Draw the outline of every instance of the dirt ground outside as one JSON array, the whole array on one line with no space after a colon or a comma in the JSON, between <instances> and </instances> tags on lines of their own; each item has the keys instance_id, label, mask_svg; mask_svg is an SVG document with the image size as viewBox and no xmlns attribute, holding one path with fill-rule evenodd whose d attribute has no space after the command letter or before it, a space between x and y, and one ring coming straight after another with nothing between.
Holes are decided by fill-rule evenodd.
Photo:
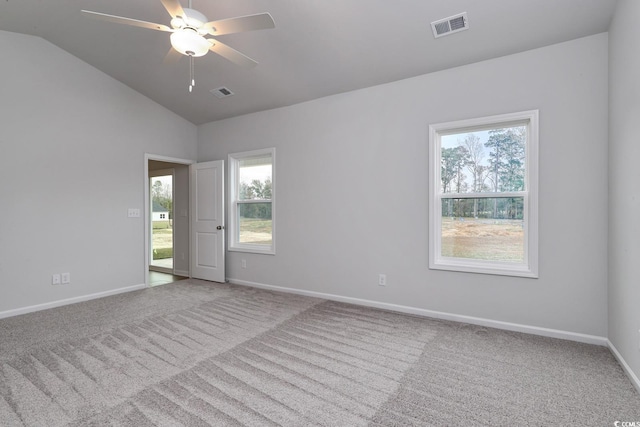
<instances>
[{"instance_id":1,"label":"dirt ground outside","mask_svg":"<svg viewBox=\"0 0 640 427\"><path fill-rule=\"evenodd\" d=\"M508 261L524 261L524 233L522 220L507 220L442 217L442 235L441 248L442 256L478 259ZM272 244L272 220L242 218L240 226L240 243ZM153 249L159 249L162 254L173 248L173 229L153 229Z\"/></svg>"},{"instance_id":2,"label":"dirt ground outside","mask_svg":"<svg viewBox=\"0 0 640 427\"><path fill-rule=\"evenodd\" d=\"M154 249L171 248L173 247L173 230L169 228L170 229L159 229L161 230L155 229L153 231L153 236L152 240Z\"/></svg>"},{"instance_id":3,"label":"dirt ground outside","mask_svg":"<svg viewBox=\"0 0 640 427\"><path fill-rule=\"evenodd\" d=\"M442 217L441 256L500 261L524 261L524 235L523 220L490 219L458 218Z\"/></svg>"},{"instance_id":4,"label":"dirt ground outside","mask_svg":"<svg viewBox=\"0 0 640 427\"><path fill-rule=\"evenodd\" d=\"M173 257L173 231L171 228L159 229L154 228L152 231L152 239L153 259L164 259Z\"/></svg>"},{"instance_id":5,"label":"dirt ground outside","mask_svg":"<svg viewBox=\"0 0 640 427\"><path fill-rule=\"evenodd\" d=\"M240 236L239 243L250 243L270 245L272 242L272 219L242 218L240 220Z\"/></svg>"},{"instance_id":6,"label":"dirt ground outside","mask_svg":"<svg viewBox=\"0 0 640 427\"><path fill-rule=\"evenodd\" d=\"M241 218L240 229L240 243L250 243L270 245L272 241L272 220L248 218ZM152 247L154 250L154 259L168 258L172 257L173 239L173 230L169 228L158 229L154 228L152 234Z\"/></svg>"}]
</instances>

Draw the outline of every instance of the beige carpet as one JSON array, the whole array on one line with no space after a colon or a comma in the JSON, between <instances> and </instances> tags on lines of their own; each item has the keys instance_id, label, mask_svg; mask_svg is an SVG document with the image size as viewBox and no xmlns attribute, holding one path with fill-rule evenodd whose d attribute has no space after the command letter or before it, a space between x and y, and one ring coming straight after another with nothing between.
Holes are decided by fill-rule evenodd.
<instances>
[{"instance_id":1,"label":"beige carpet","mask_svg":"<svg viewBox=\"0 0 640 427\"><path fill-rule=\"evenodd\" d=\"M471 426L558 425L611 426L616 421L640 421L640 398L607 348L418 317L294 295L191 280L31 314L0 320L0 426L103 426L280 426L374 426Z\"/></svg>"}]
</instances>

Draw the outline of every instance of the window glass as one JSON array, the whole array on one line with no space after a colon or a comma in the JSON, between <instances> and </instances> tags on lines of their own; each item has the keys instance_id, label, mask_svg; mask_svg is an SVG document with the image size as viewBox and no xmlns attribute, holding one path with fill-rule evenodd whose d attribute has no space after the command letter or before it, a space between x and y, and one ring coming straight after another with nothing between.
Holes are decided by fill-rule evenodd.
<instances>
[{"instance_id":1,"label":"window glass","mask_svg":"<svg viewBox=\"0 0 640 427\"><path fill-rule=\"evenodd\" d=\"M232 250L261 253L275 253L274 225L274 207L275 185L274 175L275 155L275 148L267 149L229 155L231 199L231 206L229 242L229 249Z\"/></svg>"}]
</instances>

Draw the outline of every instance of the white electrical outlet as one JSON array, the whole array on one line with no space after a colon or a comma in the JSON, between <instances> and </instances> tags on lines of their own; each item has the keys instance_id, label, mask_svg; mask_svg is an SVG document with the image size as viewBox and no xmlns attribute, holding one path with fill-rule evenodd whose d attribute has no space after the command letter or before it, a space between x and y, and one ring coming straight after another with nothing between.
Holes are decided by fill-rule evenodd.
<instances>
[{"instance_id":1,"label":"white electrical outlet","mask_svg":"<svg viewBox=\"0 0 640 427\"><path fill-rule=\"evenodd\" d=\"M387 282L386 274L379 274L379 280L378 282L379 286L386 286Z\"/></svg>"},{"instance_id":2,"label":"white electrical outlet","mask_svg":"<svg viewBox=\"0 0 640 427\"><path fill-rule=\"evenodd\" d=\"M247 266L246 259L242 259L241 262L241 268L245 269Z\"/></svg>"},{"instance_id":3,"label":"white electrical outlet","mask_svg":"<svg viewBox=\"0 0 640 427\"><path fill-rule=\"evenodd\" d=\"M52 285L60 285L61 283L61 275L59 274L53 274L52 277Z\"/></svg>"},{"instance_id":4,"label":"white electrical outlet","mask_svg":"<svg viewBox=\"0 0 640 427\"><path fill-rule=\"evenodd\" d=\"M71 280L70 277L70 273L62 273L61 276L61 280L62 284L69 284Z\"/></svg>"}]
</instances>

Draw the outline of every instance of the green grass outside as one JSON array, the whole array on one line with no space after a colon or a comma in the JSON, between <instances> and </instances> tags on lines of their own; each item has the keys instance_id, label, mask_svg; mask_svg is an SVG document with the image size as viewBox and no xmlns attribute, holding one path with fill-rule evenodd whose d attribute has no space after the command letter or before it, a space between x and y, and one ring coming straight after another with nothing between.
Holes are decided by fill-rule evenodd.
<instances>
[{"instance_id":1,"label":"green grass outside","mask_svg":"<svg viewBox=\"0 0 640 427\"><path fill-rule=\"evenodd\" d=\"M173 256L173 248L159 248L153 250L153 260L172 258Z\"/></svg>"}]
</instances>

